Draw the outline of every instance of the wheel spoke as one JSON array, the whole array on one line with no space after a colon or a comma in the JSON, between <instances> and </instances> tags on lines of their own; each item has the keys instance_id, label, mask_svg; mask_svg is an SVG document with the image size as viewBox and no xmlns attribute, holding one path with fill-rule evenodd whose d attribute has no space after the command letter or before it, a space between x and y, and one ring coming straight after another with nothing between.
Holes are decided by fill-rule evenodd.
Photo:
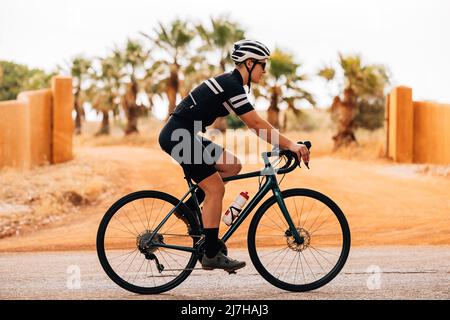
<instances>
[{"instance_id":1,"label":"wheel spoke","mask_svg":"<svg viewBox=\"0 0 450 320\"><path fill-rule=\"evenodd\" d=\"M106 222L102 221L99 231L103 227L103 246L104 254L99 256L105 270L110 269L107 273L113 280L120 279L121 286L128 290L140 293L147 293L146 289L158 292L164 292L181 283L192 270L196 262L193 252L187 252L173 248L166 248L158 247L158 244L194 248L194 237L188 234L188 230L192 230L196 235L198 231L195 223L188 218L190 228L187 222L174 216L167 219L156 234L152 231L166 218L169 211L176 206L166 199L152 196L147 197L138 195L134 199L124 198L123 203L118 205L115 211ZM162 271L158 270L157 261L165 267ZM141 246L145 243L149 244L145 248ZM106 265L103 256L107 259ZM138 228L143 228L140 232Z\"/></svg>"},{"instance_id":2,"label":"wheel spoke","mask_svg":"<svg viewBox=\"0 0 450 320\"><path fill-rule=\"evenodd\" d=\"M275 274L276 272L284 260L286 256L289 252L289 250L286 250L286 251L283 257L280 261L280 262L274 272ZM281 277L281 274L280 275Z\"/></svg>"},{"instance_id":3,"label":"wheel spoke","mask_svg":"<svg viewBox=\"0 0 450 320\"><path fill-rule=\"evenodd\" d=\"M319 265L323 272L325 272L325 270L322 266L321 264L316 257L313 252L310 248L307 248L311 251L310 252L316 261L318 265Z\"/></svg>"},{"instance_id":4,"label":"wheel spoke","mask_svg":"<svg viewBox=\"0 0 450 320\"><path fill-rule=\"evenodd\" d=\"M330 254L335 256L339 256L337 254L333 253L320 249L318 249L311 245L310 247L312 248L320 254L320 252L322 252Z\"/></svg>"},{"instance_id":5,"label":"wheel spoke","mask_svg":"<svg viewBox=\"0 0 450 320\"><path fill-rule=\"evenodd\" d=\"M136 254L134 255L132 260L128 266L125 272L124 271L124 275L125 277L127 273L134 261L137 256L138 256L139 252L140 251L136 251Z\"/></svg>"},{"instance_id":6,"label":"wheel spoke","mask_svg":"<svg viewBox=\"0 0 450 320\"><path fill-rule=\"evenodd\" d=\"M115 227L109 226L109 228L110 228L124 232L124 233L128 233L132 234L135 239L136 235L137 234L135 234L130 231L125 231L122 229Z\"/></svg>"},{"instance_id":7,"label":"wheel spoke","mask_svg":"<svg viewBox=\"0 0 450 320\"><path fill-rule=\"evenodd\" d=\"M147 228L145 229L149 230L150 224L149 219L146 208L145 203L145 198L142 199L142 200L144 208L144 210L146 218L147 226L146 224Z\"/></svg>"},{"instance_id":8,"label":"wheel spoke","mask_svg":"<svg viewBox=\"0 0 450 320\"><path fill-rule=\"evenodd\" d=\"M285 274L289 274L288 273L294 261L296 256L294 254L294 258L292 259L290 264L286 272L285 273Z\"/></svg>"},{"instance_id":9,"label":"wheel spoke","mask_svg":"<svg viewBox=\"0 0 450 320\"><path fill-rule=\"evenodd\" d=\"M144 257L143 256L143 261L140 267L133 280L134 283L137 277L140 272L140 271L142 268L142 267L147 259Z\"/></svg>"},{"instance_id":10,"label":"wheel spoke","mask_svg":"<svg viewBox=\"0 0 450 320\"><path fill-rule=\"evenodd\" d=\"M134 235L135 236L139 233L133 233L133 232L129 230L129 228L120 221L120 219L114 216L114 220L115 218L118 222L119 221L120 224L126 228L124 229L127 229L129 233Z\"/></svg>"},{"instance_id":11,"label":"wheel spoke","mask_svg":"<svg viewBox=\"0 0 450 320\"><path fill-rule=\"evenodd\" d=\"M294 239L293 235L283 230L279 223L280 217L280 212L277 208L278 204L275 199L266 207L264 212L259 212L255 216L250 228L249 248L251 253L257 251L255 268L272 284L281 288L296 291L306 291L328 282L337 275L336 271L341 269L346 259L339 258L345 247L349 245L343 234L344 230L341 225L342 213L333 210L325 198L307 195L308 191L298 190L288 190L283 192L288 194L284 196L288 213L296 224L297 231L303 241L298 244ZM280 229L283 233L278 233Z\"/></svg>"},{"instance_id":12,"label":"wheel spoke","mask_svg":"<svg viewBox=\"0 0 450 320\"><path fill-rule=\"evenodd\" d=\"M116 259L120 257L122 257L126 255L130 255L136 251L138 249L135 249L131 251L124 254L121 254L117 256L109 258L111 260Z\"/></svg>"},{"instance_id":13,"label":"wheel spoke","mask_svg":"<svg viewBox=\"0 0 450 320\"><path fill-rule=\"evenodd\" d=\"M313 234L321 228L322 226L329 218L335 216L331 214L330 214L317 228L311 231L311 234Z\"/></svg>"},{"instance_id":14,"label":"wheel spoke","mask_svg":"<svg viewBox=\"0 0 450 320\"><path fill-rule=\"evenodd\" d=\"M152 228L151 228L153 231L155 223L159 220L158 219L163 207L165 206L165 202L164 202L160 209L156 218L152 225ZM157 227L157 224L156 225Z\"/></svg>"},{"instance_id":15,"label":"wheel spoke","mask_svg":"<svg viewBox=\"0 0 450 320\"><path fill-rule=\"evenodd\" d=\"M133 227L136 232L136 234L139 234L139 232L132 222L127 213L127 211L124 206L125 215L129 221L130 223Z\"/></svg>"},{"instance_id":16,"label":"wheel spoke","mask_svg":"<svg viewBox=\"0 0 450 320\"><path fill-rule=\"evenodd\" d=\"M305 229L311 230L313 226L317 221L318 219L321 215L324 209L328 207L324 206L317 216L313 223L307 228L306 227L306 223L304 227L306 228Z\"/></svg>"},{"instance_id":17,"label":"wheel spoke","mask_svg":"<svg viewBox=\"0 0 450 320\"><path fill-rule=\"evenodd\" d=\"M274 209L280 221L284 222L285 228L287 229L289 228L287 223L282 213L281 212L279 213L277 209L277 206L274 206Z\"/></svg>"},{"instance_id":18,"label":"wheel spoke","mask_svg":"<svg viewBox=\"0 0 450 320\"><path fill-rule=\"evenodd\" d=\"M133 207L137 213L138 217L144 228L144 230L146 230L146 226L143 222L142 220L139 212L136 208L133 202L132 203Z\"/></svg>"},{"instance_id":19,"label":"wheel spoke","mask_svg":"<svg viewBox=\"0 0 450 320\"><path fill-rule=\"evenodd\" d=\"M307 265L309 270L310 270L310 272L313 276L315 280L316 280L316 279L315 275L310 266L306 258L303 254L304 253L300 252L301 255L303 255L303 257Z\"/></svg>"},{"instance_id":20,"label":"wheel spoke","mask_svg":"<svg viewBox=\"0 0 450 320\"><path fill-rule=\"evenodd\" d=\"M310 209L307 213L307 215L303 224L304 225L306 225L306 223L312 211L313 206L314 208L315 201L313 201L313 202Z\"/></svg>"},{"instance_id":21,"label":"wheel spoke","mask_svg":"<svg viewBox=\"0 0 450 320\"><path fill-rule=\"evenodd\" d=\"M276 227L277 225L277 229L282 230L280 231L284 232L283 228L272 219L269 215L268 213L267 218L271 220Z\"/></svg>"}]
</instances>

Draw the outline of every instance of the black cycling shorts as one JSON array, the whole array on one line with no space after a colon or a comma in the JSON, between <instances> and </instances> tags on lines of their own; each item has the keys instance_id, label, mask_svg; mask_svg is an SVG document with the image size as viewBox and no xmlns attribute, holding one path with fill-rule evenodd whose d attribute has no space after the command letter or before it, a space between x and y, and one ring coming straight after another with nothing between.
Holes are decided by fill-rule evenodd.
<instances>
[{"instance_id":1,"label":"black cycling shorts","mask_svg":"<svg viewBox=\"0 0 450 320\"><path fill-rule=\"evenodd\" d=\"M215 167L217 161L224 150L224 148L216 144L210 140L197 134L193 129L193 125L188 124L188 122L178 119L172 115L161 131L159 137L159 143L162 149L178 162L182 167L185 174L197 183L198 183L218 171ZM176 129L185 129L182 131L176 131Z\"/></svg>"}]
</instances>

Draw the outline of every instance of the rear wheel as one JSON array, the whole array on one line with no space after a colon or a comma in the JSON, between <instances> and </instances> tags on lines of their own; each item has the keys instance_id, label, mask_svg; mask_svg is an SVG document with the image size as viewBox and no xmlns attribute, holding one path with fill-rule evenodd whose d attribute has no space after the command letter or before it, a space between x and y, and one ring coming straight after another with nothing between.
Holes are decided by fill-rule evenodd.
<instances>
[{"instance_id":1,"label":"rear wheel","mask_svg":"<svg viewBox=\"0 0 450 320\"><path fill-rule=\"evenodd\" d=\"M340 209L330 198L316 191L305 189L290 189L282 192L286 207L301 239L300 243L296 242L275 198L271 197L263 203L254 216L249 227L248 246L251 259L256 269L269 283L284 290L302 292L316 289L326 284L334 278L344 266L350 250L350 232L348 224L344 215Z\"/></svg>"},{"instance_id":2,"label":"rear wheel","mask_svg":"<svg viewBox=\"0 0 450 320\"><path fill-rule=\"evenodd\" d=\"M100 224L97 235L97 251L100 262L107 275L118 285L129 291L141 294L154 294L167 291L177 286L188 277L197 262L197 254L194 249L195 244L200 238L198 224L189 210L183 205L176 210L164 223L161 229L156 234L154 231L167 215L179 202L174 196L158 191L139 191L125 196L112 205L103 218ZM159 245L174 245L192 249L192 251L186 251L170 248L164 248Z\"/></svg>"}]
</instances>

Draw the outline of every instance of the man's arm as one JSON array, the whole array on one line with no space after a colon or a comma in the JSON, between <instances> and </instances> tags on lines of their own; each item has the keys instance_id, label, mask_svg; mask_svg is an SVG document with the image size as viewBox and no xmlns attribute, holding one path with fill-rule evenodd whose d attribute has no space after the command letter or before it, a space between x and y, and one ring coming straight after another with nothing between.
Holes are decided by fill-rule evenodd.
<instances>
[{"instance_id":1,"label":"man's arm","mask_svg":"<svg viewBox=\"0 0 450 320\"><path fill-rule=\"evenodd\" d=\"M303 159L304 162L309 162L309 151L306 146L298 144L290 140L290 139L283 135L267 121L259 116L255 109L239 116L242 120L247 126L249 128L255 130L257 135L264 140L272 144L273 145L278 143L279 147L282 149L287 149L297 153L298 157Z\"/></svg>"}]
</instances>

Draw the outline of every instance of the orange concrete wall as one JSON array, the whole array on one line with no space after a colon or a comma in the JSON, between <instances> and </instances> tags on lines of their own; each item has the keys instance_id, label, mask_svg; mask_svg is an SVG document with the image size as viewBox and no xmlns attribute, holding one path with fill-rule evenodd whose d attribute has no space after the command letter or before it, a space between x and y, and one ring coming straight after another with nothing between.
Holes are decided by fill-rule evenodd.
<instances>
[{"instance_id":1,"label":"orange concrete wall","mask_svg":"<svg viewBox=\"0 0 450 320\"><path fill-rule=\"evenodd\" d=\"M441 104L429 102L413 102L414 110L414 162L420 163L443 164L450 164L450 104Z\"/></svg>"},{"instance_id":2,"label":"orange concrete wall","mask_svg":"<svg viewBox=\"0 0 450 320\"><path fill-rule=\"evenodd\" d=\"M52 79L53 109L53 113L52 117L53 121L53 130L52 134L53 142L53 146L52 163L59 163L72 159L72 140L74 127L73 125L72 114L74 103L72 88L72 78L70 77L57 76Z\"/></svg>"},{"instance_id":3,"label":"orange concrete wall","mask_svg":"<svg viewBox=\"0 0 450 320\"><path fill-rule=\"evenodd\" d=\"M389 95L389 142L389 156L393 158L395 161L402 162L413 162L413 116L412 89L404 86L393 89Z\"/></svg>"},{"instance_id":4,"label":"orange concrete wall","mask_svg":"<svg viewBox=\"0 0 450 320\"><path fill-rule=\"evenodd\" d=\"M389 157L395 160L397 142L396 141L396 132L397 128L396 123L396 104L394 100L391 101L391 95L388 93L387 98L386 106L387 110L385 111L387 116L387 153Z\"/></svg>"},{"instance_id":5,"label":"orange concrete wall","mask_svg":"<svg viewBox=\"0 0 450 320\"><path fill-rule=\"evenodd\" d=\"M28 104L28 122L29 132L30 164L35 165L40 165L51 162L51 147L49 141L51 141L51 119L52 97L51 90L45 89L41 90L23 92L18 95L18 100L23 101Z\"/></svg>"},{"instance_id":6,"label":"orange concrete wall","mask_svg":"<svg viewBox=\"0 0 450 320\"><path fill-rule=\"evenodd\" d=\"M443 164L450 164L450 105L428 102L412 101L412 88L404 87L396 87L388 96L389 102L388 104L389 108L387 112L388 118L388 126L387 130L388 136L388 156L396 161L407 163L411 162L418 163Z\"/></svg>"},{"instance_id":7,"label":"orange concrete wall","mask_svg":"<svg viewBox=\"0 0 450 320\"><path fill-rule=\"evenodd\" d=\"M3 166L26 168L30 166L29 130L29 122L27 121L29 118L29 109L26 102L14 100L15 101L10 101L0 102L0 167L5 167Z\"/></svg>"},{"instance_id":8,"label":"orange concrete wall","mask_svg":"<svg viewBox=\"0 0 450 320\"><path fill-rule=\"evenodd\" d=\"M19 94L17 100L0 102L0 168L5 166L23 168L29 168L36 165L66 161L72 158L72 139L73 127L71 114L73 106L72 81L70 77L55 76L52 80L52 89L47 89L23 92Z\"/></svg>"}]
</instances>

